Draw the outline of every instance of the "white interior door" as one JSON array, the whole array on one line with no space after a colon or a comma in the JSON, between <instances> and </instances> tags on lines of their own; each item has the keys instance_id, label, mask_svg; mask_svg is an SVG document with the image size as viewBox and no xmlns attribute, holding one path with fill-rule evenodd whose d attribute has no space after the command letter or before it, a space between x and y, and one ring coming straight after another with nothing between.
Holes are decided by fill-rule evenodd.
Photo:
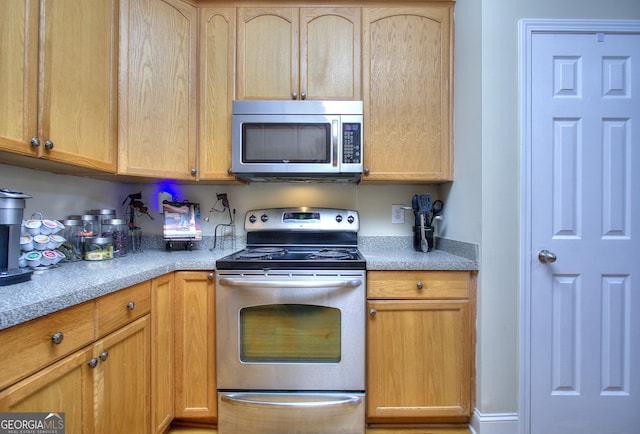
<instances>
[{"instance_id":1,"label":"white interior door","mask_svg":"<svg viewBox=\"0 0 640 434\"><path fill-rule=\"evenodd\" d=\"M525 432L535 434L640 433L640 34L597 31L534 33L530 34L529 71L530 124L525 173L526 218L523 257L525 264L524 314L528 348L523 353L528 359L523 364L529 371L524 377L529 393Z\"/></svg>"}]
</instances>

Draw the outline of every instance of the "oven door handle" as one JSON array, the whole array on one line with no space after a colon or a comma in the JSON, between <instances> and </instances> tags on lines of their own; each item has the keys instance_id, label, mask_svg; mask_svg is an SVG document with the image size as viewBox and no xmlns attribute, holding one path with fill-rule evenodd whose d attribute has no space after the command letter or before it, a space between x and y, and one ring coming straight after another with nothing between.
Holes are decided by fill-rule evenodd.
<instances>
[{"instance_id":1,"label":"oven door handle","mask_svg":"<svg viewBox=\"0 0 640 434\"><path fill-rule=\"evenodd\" d=\"M312 289L315 288L335 288L339 289L348 288L355 288L361 286L364 282L360 279L338 280L333 281L289 280L258 280L237 278L220 278L219 284L230 287L259 289L304 288Z\"/></svg>"},{"instance_id":2,"label":"oven door handle","mask_svg":"<svg viewBox=\"0 0 640 434\"><path fill-rule=\"evenodd\" d=\"M332 395L327 397L323 397L319 395L311 395L312 400L307 398L304 394L297 396L295 400L278 400L277 395L273 395L250 393L235 393L231 394L222 394L221 399L223 402L234 405L253 406L287 407L290 408L294 407L315 408L340 407L351 407L360 405L362 398L358 396L350 395ZM267 398L277 398L272 400Z\"/></svg>"}]
</instances>

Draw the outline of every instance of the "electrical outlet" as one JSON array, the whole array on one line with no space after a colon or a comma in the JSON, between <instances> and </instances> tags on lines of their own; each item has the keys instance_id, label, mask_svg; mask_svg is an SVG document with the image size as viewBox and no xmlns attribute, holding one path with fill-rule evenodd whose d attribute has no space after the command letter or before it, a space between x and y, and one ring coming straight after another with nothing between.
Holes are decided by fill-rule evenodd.
<instances>
[{"instance_id":1,"label":"electrical outlet","mask_svg":"<svg viewBox=\"0 0 640 434\"><path fill-rule=\"evenodd\" d=\"M405 218L404 214L403 205L399 205L395 204L393 205L392 206L392 215L391 220L392 224L401 224L405 223Z\"/></svg>"}]
</instances>

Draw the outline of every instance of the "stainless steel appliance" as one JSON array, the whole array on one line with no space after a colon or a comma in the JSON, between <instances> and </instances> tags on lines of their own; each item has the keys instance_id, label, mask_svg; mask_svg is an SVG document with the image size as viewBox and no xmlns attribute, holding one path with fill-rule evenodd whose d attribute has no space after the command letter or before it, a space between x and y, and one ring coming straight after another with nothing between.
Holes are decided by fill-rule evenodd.
<instances>
[{"instance_id":1,"label":"stainless steel appliance","mask_svg":"<svg viewBox=\"0 0 640 434\"><path fill-rule=\"evenodd\" d=\"M23 216L23 211L25 207L25 199L31 196L10 189L2 188L0 191L0 286L22 282L30 280L32 274L32 270L24 269L19 269L18 264L20 253L20 244L21 228Z\"/></svg>"},{"instance_id":2,"label":"stainless steel appliance","mask_svg":"<svg viewBox=\"0 0 640 434\"><path fill-rule=\"evenodd\" d=\"M238 178L253 181L329 180L360 181L362 170L363 105L361 101L232 101L232 171Z\"/></svg>"},{"instance_id":3,"label":"stainless steel appliance","mask_svg":"<svg viewBox=\"0 0 640 434\"><path fill-rule=\"evenodd\" d=\"M218 404L218 433L287 434L302 434L323 432L363 434L365 424L365 261L357 247L359 217L357 211L313 208L279 208L248 211L243 224L247 233L247 248L218 260L216 264L216 324Z\"/></svg>"}]
</instances>

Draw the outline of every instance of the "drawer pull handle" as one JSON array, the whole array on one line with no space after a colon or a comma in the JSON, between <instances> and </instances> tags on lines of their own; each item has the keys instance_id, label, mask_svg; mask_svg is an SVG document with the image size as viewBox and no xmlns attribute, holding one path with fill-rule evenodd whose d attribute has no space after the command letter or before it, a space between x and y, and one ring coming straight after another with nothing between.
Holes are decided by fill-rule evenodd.
<instances>
[{"instance_id":1,"label":"drawer pull handle","mask_svg":"<svg viewBox=\"0 0 640 434\"><path fill-rule=\"evenodd\" d=\"M109 352L106 351L102 352L99 356L100 360L104 362L105 361L106 361L108 357L108 353Z\"/></svg>"},{"instance_id":2,"label":"drawer pull handle","mask_svg":"<svg viewBox=\"0 0 640 434\"><path fill-rule=\"evenodd\" d=\"M134 310L135 306L135 302L134 301L130 301L127 305L127 309L131 311Z\"/></svg>"},{"instance_id":3,"label":"drawer pull handle","mask_svg":"<svg viewBox=\"0 0 640 434\"><path fill-rule=\"evenodd\" d=\"M376 309L370 309L369 311L369 315L372 316L372 317L376 315L377 311Z\"/></svg>"},{"instance_id":4,"label":"drawer pull handle","mask_svg":"<svg viewBox=\"0 0 640 434\"><path fill-rule=\"evenodd\" d=\"M88 366L93 369L94 368L98 365L98 360L97 358L93 358L88 362Z\"/></svg>"},{"instance_id":5,"label":"drawer pull handle","mask_svg":"<svg viewBox=\"0 0 640 434\"><path fill-rule=\"evenodd\" d=\"M422 290L424 286L423 283L424 282L418 281L416 285L417 289Z\"/></svg>"},{"instance_id":6,"label":"drawer pull handle","mask_svg":"<svg viewBox=\"0 0 640 434\"><path fill-rule=\"evenodd\" d=\"M64 337L63 333L61 332L56 332L51 338L52 343L56 345L60 344L63 341Z\"/></svg>"}]
</instances>

